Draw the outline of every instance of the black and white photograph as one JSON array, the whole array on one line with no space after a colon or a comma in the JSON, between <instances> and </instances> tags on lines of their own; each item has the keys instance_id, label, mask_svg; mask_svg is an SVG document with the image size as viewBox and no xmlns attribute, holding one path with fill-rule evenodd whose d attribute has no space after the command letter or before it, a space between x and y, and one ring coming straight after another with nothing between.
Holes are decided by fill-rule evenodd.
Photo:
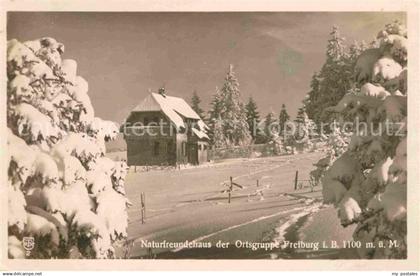
<instances>
[{"instance_id":1,"label":"black and white photograph","mask_svg":"<svg viewBox=\"0 0 420 276\"><path fill-rule=\"evenodd\" d=\"M411 63L410 40L418 34L408 32L408 17L406 11L266 11L8 11L5 43L6 61L4 128L2 157L7 217L7 254L9 260L38 259L113 259L138 261L167 260L266 260L280 265L283 260L363 260L378 259L407 260L409 255L408 228L410 216L408 197L408 180L407 145L408 129L408 79Z\"/></svg>"}]
</instances>

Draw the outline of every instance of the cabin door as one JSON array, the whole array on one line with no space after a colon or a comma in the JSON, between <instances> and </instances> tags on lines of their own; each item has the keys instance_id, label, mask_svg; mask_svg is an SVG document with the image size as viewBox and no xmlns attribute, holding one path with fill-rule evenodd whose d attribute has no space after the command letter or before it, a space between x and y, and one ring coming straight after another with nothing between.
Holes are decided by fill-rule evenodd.
<instances>
[{"instance_id":1,"label":"cabin door","mask_svg":"<svg viewBox=\"0 0 420 276\"><path fill-rule=\"evenodd\" d=\"M193 143L188 143L187 146L188 159L188 163L196 165L198 164L198 145Z\"/></svg>"}]
</instances>

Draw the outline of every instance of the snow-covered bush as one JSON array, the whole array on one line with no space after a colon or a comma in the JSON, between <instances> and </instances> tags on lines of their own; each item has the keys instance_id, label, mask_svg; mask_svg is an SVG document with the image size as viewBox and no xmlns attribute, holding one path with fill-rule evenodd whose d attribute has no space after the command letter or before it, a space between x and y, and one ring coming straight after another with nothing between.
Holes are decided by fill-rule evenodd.
<instances>
[{"instance_id":1,"label":"snow-covered bush","mask_svg":"<svg viewBox=\"0 0 420 276\"><path fill-rule=\"evenodd\" d=\"M319 184L320 181L334 161L344 153L347 149L349 143L350 137L350 133L344 130L335 123L331 127L331 132L328 136L321 133L321 139L325 142L325 146L326 156L318 161L317 163L313 164L316 168L310 172L310 177L314 184Z\"/></svg>"},{"instance_id":2,"label":"snow-covered bush","mask_svg":"<svg viewBox=\"0 0 420 276\"><path fill-rule=\"evenodd\" d=\"M124 162L116 162L104 157L105 150L104 141L115 138L118 131L117 126L112 122L95 117L88 93L88 83L81 77L77 75L77 63L73 60L62 59L65 47L51 37L22 43L14 39L7 43L7 75L8 79L7 108L8 132L7 136L9 169L8 194L9 258L105 258L114 257L113 243L127 236L127 200L125 196L124 181L128 168ZM24 237L34 237L35 246L29 255L24 250L22 241Z\"/></svg>"},{"instance_id":3,"label":"snow-covered bush","mask_svg":"<svg viewBox=\"0 0 420 276\"><path fill-rule=\"evenodd\" d=\"M283 143L282 137L276 132L272 132L272 135L270 136L270 140L266 143L271 146L272 146L272 154L277 155L281 154L281 153L285 152L285 149Z\"/></svg>"},{"instance_id":4,"label":"snow-covered bush","mask_svg":"<svg viewBox=\"0 0 420 276\"><path fill-rule=\"evenodd\" d=\"M304 107L299 109L295 122L295 127L296 127L294 135L294 141L295 147L300 148L303 152L314 151L314 146L311 140L316 133L316 126L313 120L309 119Z\"/></svg>"},{"instance_id":5,"label":"snow-covered bush","mask_svg":"<svg viewBox=\"0 0 420 276\"><path fill-rule=\"evenodd\" d=\"M355 126L352 137L347 149L339 158L335 160L326 172L322 179L324 202L333 203L339 210L339 216L343 225L358 223L353 238L362 242L362 248L358 249L362 258L405 258L407 254L406 239L407 227L406 223L407 164L406 120L407 112L407 47L407 34L404 27L398 21L388 25L378 34L379 46L361 53L355 65L354 74L360 88L346 94L332 110L338 113L346 120L353 120ZM375 248L369 248L365 247L365 242L374 242ZM390 241L396 242L398 246L389 246Z\"/></svg>"}]
</instances>

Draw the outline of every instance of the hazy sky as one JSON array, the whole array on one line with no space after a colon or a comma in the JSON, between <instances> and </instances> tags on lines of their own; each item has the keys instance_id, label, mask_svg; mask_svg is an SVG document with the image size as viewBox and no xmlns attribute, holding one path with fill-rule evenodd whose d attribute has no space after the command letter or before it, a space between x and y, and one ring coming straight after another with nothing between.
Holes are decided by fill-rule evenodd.
<instances>
[{"instance_id":1,"label":"hazy sky","mask_svg":"<svg viewBox=\"0 0 420 276\"><path fill-rule=\"evenodd\" d=\"M181 96L189 101L193 90L197 90L203 101L203 108L207 110L216 86L221 87L230 63L234 64L234 70L239 81L244 103L252 95L255 99L263 116L270 110L278 113L282 103L286 104L290 114L294 116L308 90L311 77L323 64L327 39L333 25L338 26L348 45L355 40L369 42L385 24L397 19L405 21L404 13L216 13L92 13L88 12L66 13L17 12L8 14L8 39L15 38L22 41L49 36L65 44L64 58L76 59L78 66L78 73L89 82L89 93L97 116L119 122L147 95L149 89L155 90L164 85L170 95Z\"/></svg>"}]
</instances>

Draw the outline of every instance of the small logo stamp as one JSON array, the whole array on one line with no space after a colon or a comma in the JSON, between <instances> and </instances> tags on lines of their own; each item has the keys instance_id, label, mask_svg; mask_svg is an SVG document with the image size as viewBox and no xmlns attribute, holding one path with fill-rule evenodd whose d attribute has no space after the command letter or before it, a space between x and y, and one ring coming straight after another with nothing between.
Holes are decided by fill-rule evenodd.
<instances>
[{"instance_id":1,"label":"small logo stamp","mask_svg":"<svg viewBox=\"0 0 420 276\"><path fill-rule=\"evenodd\" d=\"M35 241L34 237L23 237L22 244L23 242L23 246L26 251L26 256L29 256L32 250L34 249L35 245Z\"/></svg>"}]
</instances>

